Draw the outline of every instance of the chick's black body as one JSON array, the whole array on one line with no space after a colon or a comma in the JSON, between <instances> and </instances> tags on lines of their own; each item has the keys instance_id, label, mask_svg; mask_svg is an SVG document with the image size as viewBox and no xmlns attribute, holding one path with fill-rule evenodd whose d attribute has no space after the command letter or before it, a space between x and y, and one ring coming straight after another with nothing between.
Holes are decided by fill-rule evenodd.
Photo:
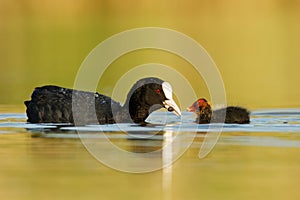
<instances>
[{"instance_id":1,"label":"chick's black body","mask_svg":"<svg viewBox=\"0 0 300 200\"><path fill-rule=\"evenodd\" d=\"M212 110L211 106L210 105L205 98L200 98L189 107L188 110L195 113L196 115L196 122L201 124L212 123L229 123L246 124L250 123L250 119L249 112L247 109L241 107L235 106L231 106L215 110Z\"/></svg>"},{"instance_id":2,"label":"chick's black body","mask_svg":"<svg viewBox=\"0 0 300 200\"><path fill-rule=\"evenodd\" d=\"M157 78L144 78L135 83L129 92L124 107L109 97L98 93L88 92L64 88L56 86L49 86L37 87L33 92L31 96L31 100L24 102L27 108L26 112L28 117L28 122L35 123L45 123L49 122L54 123L71 123L92 124L99 123L101 124L131 122L138 123L143 123L151 112L164 106L163 102L166 98L163 91L162 86L163 81Z\"/></svg>"},{"instance_id":3,"label":"chick's black body","mask_svg":"<svg viewBox=\"0 0 300 200\"><path fill-rule=\"evenodd\" d=\"M233 123L242 124L246 124L250 123L249 111L246 109L241 107L235 106L229 106L229 107L218 109L213 111L213 116L212 114L211 122L220 122L225 119L224 123Z\"/></svg>"}]
</instances>

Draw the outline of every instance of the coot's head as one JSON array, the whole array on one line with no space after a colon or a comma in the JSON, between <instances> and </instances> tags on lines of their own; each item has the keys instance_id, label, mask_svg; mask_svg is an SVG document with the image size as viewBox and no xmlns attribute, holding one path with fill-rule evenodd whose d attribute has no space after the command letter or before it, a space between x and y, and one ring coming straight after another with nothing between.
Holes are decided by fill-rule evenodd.
<instances>
[{"instance_id":1,"label":"coot's head","mask_svg":"<svg viewBox=\"0 0 300 200\"><path fill-rule=\"evenodd\" d=\"M169 111L179 116L182 115L179 108L173 99L172 94L172 89L171 85L167 82L162 81L161 79L155 78L145 78L140 80L133 86L128 95L125 105L129 107L129 112L131 117L134 122L139 122L145 120L151 112L152 112L163 107Z\"/></svg>"},{"instance_id":2,"label":"coot's head","mask_svg":"<svg viewBox=\"0 0 300 200\"><path fill-rule=\"evenodd\" d=\"M190 112L196 112L205 108L211 108L210 104L208 102L205 98L201 98L196 101L189 107L186 109Z\"/></svg>"},{"instance_id":3,"label":"coot's head","mask_svg":"<svg viewBox=\"0 0 300 200\"><path fill-rule=\"evenodd\" d=\"M196 122L201 123L209 123L211 119L212 110L210 105L205 98L201 98L196 101L189 107L186 109L190 112L194 112L196 116Z\"/></svg>"}]
</instances>

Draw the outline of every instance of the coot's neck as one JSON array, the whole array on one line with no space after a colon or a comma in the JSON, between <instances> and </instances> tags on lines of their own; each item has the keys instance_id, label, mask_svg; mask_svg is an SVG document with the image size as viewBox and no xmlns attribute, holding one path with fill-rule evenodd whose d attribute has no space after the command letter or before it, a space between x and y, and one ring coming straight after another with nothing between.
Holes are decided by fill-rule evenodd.
<instances>
[{"instance_id":1,"label":"coot's neck","mask_svg":"<svg viewBox=\"0 0 300 200\"><path fill-rule=\"evenodd\" d=\"M124 105L122 109L122 113L119 113L122 115L123 121L124 122L125 122L144 123L148 116L154 111L162 107L163 106L157 105L150 105L143 103L145 102L140 100L142 99L129 99Z\"/></svg>"},{"instance_id":2,"label":"coot's neck","mask_svg":"<svg viewBox=\"0 0 300 200\"><path fill-rule=\"evenodd\" d=\"M163 82L162 80L155 78L146 78L142 79L135 83L127 95L126 101L122 108L118 113L116 122L144 123L149 114L155 110L159 109L163 106L162 102L163 96L161 90L162 90L161 86ZM158 93L153 90L158 89Z\"/></svg>"},{"instance_id":3,"label":"coot's neck","mask_svg":"<svg viewBox=\"0 0 300 200\"><path fill-rule=\"evenodd\" d=\"M199 122L197 123L209 123L211 119L212 109L211 111L211 107L208 103L206 106L200 107L199 108L196 112L196 113L198 116L196 120L197 121Z\"/></svg>"},{"instance_id":4,"label":"coot's neck","mask_svg":"<svg viewBox=\"0 0 300 200\"><path fill-rule=\"evenodd\" d=\"M130 100L126 101L124 105L120 108L114 108L113 106L112 110L115 122L118 123L144 123L146 119L153 110L153 109L151 106L143 104L142 101L135 101L131 99L132 100L128 99Z\"/></svg>"}]
</instances>

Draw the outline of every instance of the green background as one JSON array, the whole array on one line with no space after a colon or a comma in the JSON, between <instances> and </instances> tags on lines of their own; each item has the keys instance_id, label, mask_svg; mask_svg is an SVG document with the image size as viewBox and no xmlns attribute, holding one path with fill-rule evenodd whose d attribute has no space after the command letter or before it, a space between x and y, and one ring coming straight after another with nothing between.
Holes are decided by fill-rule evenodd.
<instances>
[{"instance_id":1,"label":"green background","mask_svg":"<svg viewBox=\"0 0 300 200\"><path fill-rule=\"evenodd\" d=\"M218 67L223 78L226 91L228 104L245 106L251 109L260 108L283 107L300 107L299 72L300 60L299 56L300 36L300 1L294 0L250 0L238 1L228 0L210 1L142 0L122 1L112 0L108 1L84 0L29 0L25 1L17 0L0 0L0 104L22 105L24 100L29 98L34 87L46 84L54 84L72 88L78 70L82 62L92 49L102 41L117 33L130 29L151 26L169 28L179 31L193 38L207 50ZM210 99L205 83L184 60L172 54L159 51L145 50L131 53L120 58L113 63L99 83L98 91L110 95L111 90L120 76L133 67L144 63L155 62L170 66L182 73L191 83L198 97L204 96ZM174 90L184 90L184 88L174 88ZM119 96L126 96L126 91ZM196 99L189 99L191 103ZM181 105L183 109L188 105Z\"/></svg>"}]
</instances>

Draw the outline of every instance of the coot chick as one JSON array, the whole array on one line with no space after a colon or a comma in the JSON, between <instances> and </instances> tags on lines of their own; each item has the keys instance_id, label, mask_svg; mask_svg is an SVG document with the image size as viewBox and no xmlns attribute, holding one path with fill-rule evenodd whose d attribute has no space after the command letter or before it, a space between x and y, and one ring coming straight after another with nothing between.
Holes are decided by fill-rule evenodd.
<instances>
[{"instance_id":1,"label":"coot chick","mask_svg":"<svg viewBox=\"0 0 300 200\"><path fill-rule=\"evenodd\" d=\"M196 122L200 124L211 123L209 122L218 123L231 123L242 124L246 124L250 123L249 111L247 109L240 107L234 106L230 106L228 107L215 110L212 111L211 106L207 101L206 99L202 98L200 98L191 105L188 109L188 111L193 112L196 114Z\"/></svg>"},{"instance_id":2,"label":"coot chick","mask_svg":"<svg viewBox=\"0 0 300 200\"><path fill-rule=\"evenodd\" d=\"M129 92L125 103L123 106L109 97L98 93L89 92L64 88L57 86L51 86L51 85L35 88L31 96L31 100L24 102L27 107L26 112L28 119L27 121L33 123L69 123L92 124L98 123L100 124L123 123L144 123L149 114L154 111L163 107L177 115L181 115L180 110L172 98L172 89L169 83L157 78L150 77L139 80L135 83ZM76 108L76 112L72 112L72 103Z\"/></svg>"}]
</instances>

